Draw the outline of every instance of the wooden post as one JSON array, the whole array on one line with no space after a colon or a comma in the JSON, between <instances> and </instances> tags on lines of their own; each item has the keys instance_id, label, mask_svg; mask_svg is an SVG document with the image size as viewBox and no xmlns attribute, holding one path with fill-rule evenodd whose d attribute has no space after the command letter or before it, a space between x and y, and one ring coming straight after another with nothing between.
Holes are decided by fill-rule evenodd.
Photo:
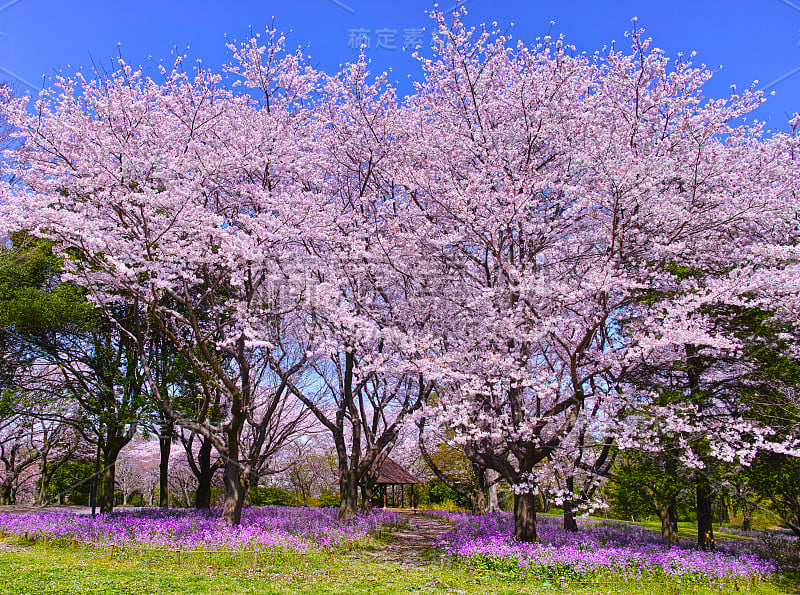
<instances>
[{"instance_id":1,"label":"wooden post","mask_svg":"<svg viewBox=\"0 0 800 595\"><path fill-rule=\"evenodd\" d=\"M74 538L71 543L71 552L74 553L76 544L76 540Z\"/></svg>"},{"instance_id":2,"label":"wooden post","mask_svg":"<svg viewBox=\"0 0 800 595\"><path fill-rule=\"evenodd\" d=\"M304 552L301 555L304 568L307 568L308 566L306 555Z\"/></svg>"},{"instance_id":3,"label":"wooden post","mask_svg":"<svg viewBox=\"0 0 800 595\"><path fill-rule=\"evenodd\" d=\"M176 560L176 565L180 565L181 561L180 556L180 550L176 550L175 554Z\"/></svg>"},{"instance_id":4,"label":"wooden post","mask_svg":"<svg viewBox=\"0 0 800 595\"><path fill-rule=\"evenodd\" d=\"M113 558L113 557L115 546L113 545L111 545L109 554L108 559L110 562Z\"/></svg>"},{"instance_id":5,"label":"wooden post","mask_svg":"<svg viewBox=\"0 0 800 595\"><path fill-rule=\"evenodd\" d=\"M471 581L473 578L473 569L471 565L469 568L469 580Z\"/></svg>"},{"instance_id":6,"label":"wooden post","mask_svg":"<svg viewBox=\"0 0 800 595\"><path fill-rule=\"evenodd\" d=\"M440 556L440 569L443 569L444 567L444 556Z\"/></svg>"},{"instance_id":7,"label":"wooden post","mask_svg":"<svg viewBox=\"0 0 800 595\"><path fill-rule=\"evenodd\" d=\"M252 566L253 570L256 570L258 563L258 551L254 549L253 552L253 559Z\"/></svg>"}]
</instances>

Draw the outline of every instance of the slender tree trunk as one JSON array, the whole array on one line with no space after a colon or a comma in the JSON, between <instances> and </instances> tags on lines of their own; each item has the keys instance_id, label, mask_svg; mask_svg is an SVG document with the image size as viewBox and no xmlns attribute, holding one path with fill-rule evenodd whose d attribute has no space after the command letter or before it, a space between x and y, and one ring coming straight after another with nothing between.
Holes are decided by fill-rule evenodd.
<instances>
[{"instance_id":1,"label":"slender tree trunk","mask_svg":"<svg viewBox=\"0 0 800 595\"><path fill-rule=\"evenodd\" d=\"M36 491L35 495L34 506L41 507L46 506L49 502L49 495L47 493L50 481L49 473L46 471L42 471L39 480L36 484Z\"/></svg>"},{"instance_id":2,"label":"slender tree trunk","mask_svg":"<svg viewBox=\"0 0 800 595\"><path fill-rule=\"evenodd\" d=\"M481 515L485 514L486 506L487 482L488 472L486 468L482 466L473 463L473 473L475 477L475 487L471 490L467 487L468 498L470 501L472 513L476 515Z\"/></svg>"},{"instance_id":3,"label":"slender tree trunk","mask_svg":"<svg viewBox=\"0 0 800 595\"><path fill-rule=\"evenodd\" d=\"M166 422L161 426L159 438L160 455L159 474L159 506L165 508L169 506L169 486L168 479L169 463L173 433L173 424L170 422Z\"/></svg>"},{"instance_id":4,"label":"slender tree trunk","mask_svg":"<svg viewBox=\"0 0 800 595\"><path fill-rule=\"evenodd\" d=\"M713 516L712 510L713 504L713 495L709 479L704 473L696 473L696 504L697 526L697 540L698 548L703 550L714 551Z\"/></svg>"},{"instance_id":5,"label":"slender tree trunk","mask_svg":"<svg viewBox=\"0 0 800 595\"><path fill-rule=\"evenodd\" d=\"M564 531L577 532L578 528L575 512L575 502L571 496L574 492L574 476L569 476L566 480L566 488L570 496L565 500L563 510L563 527Z\"/></svg>"},{"instance_id":6,"label":"slender tree trunk","mask_svg":"<svg viewBox=\"0 0 800 595\"><path fill-rule=\"evenodd\" d=\"M527 492L514 495L514 521L515 537L520 541L534 543L537 539L537 530L536 507L537 495L531 492Z\"/></svg>"},{"instance_id":7,"label":"slender tree trunk","mask_svg":"<svg viewBox=\"0 0 800 595\"><path fill-rule=\"evenodd\" d=\"M753 510L748 507L744 507L743 513L742 530L745 531L750 531L752 526L752 514Z\"/></svg>"},{"instance_id":8,"label":"slender tree trunk","mask_svg":"<svg viewBox=\"0 0 800 595\"><path fill-rule=\"evenodd\" d=\"M498 488L497 480L499 473L492 469L487 469L485 472L485 476L486 480L489 485L488 490L488 503L487 512L495 512L499 511Z\"/></svg>"},{"instance_id":9,"label":"slender tree trunk","mask_svg":"<svg viewBox=\"0 0 800 595\"><path fill-rule=\"evenodd\" d=\"M191 498L189 489L185 482L181 482L181 489L183 497L182 506L185 507L191 507Z\"/></svg>"},{"instance_id":10,"label":"slender tree trunk","mask_svg":"<svg viewBox=\"0 0 800 595\"><path fill-rule=\"evenodd\" d=\"M197 456L197 469L199 472L196 477L198 483L195 495L195 508L199 510L210 508L211 496L211 486L216 469L212 468L211 461L212 444L210 439L203 437Z\"/></svg>"}]
</instances>

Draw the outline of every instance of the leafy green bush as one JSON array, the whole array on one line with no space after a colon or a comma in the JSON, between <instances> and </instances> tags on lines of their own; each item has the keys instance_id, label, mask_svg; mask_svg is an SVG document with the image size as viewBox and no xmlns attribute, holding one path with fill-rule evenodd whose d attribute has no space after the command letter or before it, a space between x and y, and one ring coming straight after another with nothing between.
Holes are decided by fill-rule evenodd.
<instances>
[{"instance_id":1,"label":"leafy green bush","mask_svg":"<svg viewBox=\"0 0 800 595\"><path fill-rule=\"evenodd\" d=\"M340 505L341 499L339 492L328 488L323 488L317 500L319 507L337 507Z\"/></svg>"},{"instance_id":2,"label":"leafy green bush","mask_svg":"<svg viewBox=\"0 0 800 595\"><path fill-rule=\"evenodd\" d=\"M251 487L249 494L251 504L255 506L275 505L278 506L298 506L298 500L294 493L284 489L276 487L262 487Z\"/></svg>"}]
</instances>

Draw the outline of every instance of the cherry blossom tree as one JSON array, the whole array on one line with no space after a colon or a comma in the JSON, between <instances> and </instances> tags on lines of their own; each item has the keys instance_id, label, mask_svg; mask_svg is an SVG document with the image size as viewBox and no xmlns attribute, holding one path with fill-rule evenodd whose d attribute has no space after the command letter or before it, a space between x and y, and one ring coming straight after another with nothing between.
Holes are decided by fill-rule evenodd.
<instances>
[{"instance_id":1,"label":"cherry blossom tree","mask_svg":"<svg viewBox=\"0 0 800 595\"><path fill-rule=\"evenodd\" d=\"M419 352L418 334L425 324L425 308L416 284L405 274L414 257L402 237L409 235L404 196L393 179L403 137L395 121L397 110L394 88L386 84L385 75L370 81L363 53L359 61L324 81L325 94L317 103L318 118L326 133L315 146L320 165L308 182L316 190L314 209L322 215L316 228L305 231L301 258L307 280L304 290L309 297L292 334L285 335L294 342L283 347L282 356L286 360L292 352L310 354L311 383L302 388L283 371L289 365L276 361L274 367L294 393L332 437L338 460L338 477L341 499L340 518L348 518L356 513L359 485L364 489L362 504L368 508L379 468L395 444L410 413L416 410L433 387L411 357Z\"/></svg>"},{"instance_id":2,"label":"cherry blossom tree","mask_svg":"<svg viewBox=\"0 0 800 595\"><path fill-rule=\"evenodd\" d=\"M548 37L529 48L486 30L467 30L456 15L451 26L440 17L437 56L423 62L427 77L409 101L406 186L427 225L420 225L418 245L426 247L426 262L439 265L441 282L432 292L441 312L442 352L447 351L450 381L437 388L439 398L428 414L456 432L470 459L496 470L515 487L515 536L528 542L536 539L534 496L539 488L536 467L558 457L573 431L591 427L598 420L627 421L624 412L642 396L625 379L641 363L682 358L682 349L735 349L735 341L711 330L702 313L702 307L743 293L730 280L730 272L753 264L744 248L762 242L761 231L787 221L786 188L777 186L771 168L777 158L764 149L758 128L731 124L759 104L759 95L749 92L707 102L700 92L711 73L680 59L673 64L637 32L630 33L631 51L612 49L592 57L579 54ZM703 270L703 282L675 275L676 265Z\"/></svg>"},{"instance_id":3,"label":"cherry blossom tree","mask_svg":"<svg viewBox=\"0 0 800 595\"><path fill-rule=\"evenodd\" d=\"M252 361L262 357L287 305L284 283L291 273L279 267L290 237L311 211L302 206L303 189L298 172L305 168L303 147L307 123L303 102L312 89L317 75L303 65L300 55L283 53L283 40L271 32L269 46L259 46L255 39L231 48L236 64L227 72L264 96L257 100L245 92L236 96L221 87L222 76L198 68L192 77L179 64L171 71L162 68L163 82L157 83L121 62L119 72L97 80L59 78L60 94L43 91L32 115L24 98L6 111L24 141L13 168L19 184L9 191L8 223L52 238L61 252L76 251L81 257L65 261L72 279L88 288L95 303L113 319L121 301L137 320L137 328L125 327L126 336L138 344L139 360L151 391L172 418L209 437L225 459L226 500L223 514L230 523L238 522L251 470L240 459L240 441L247 419L256 419L257 395L268 388L254 384ZM221 388L227 413L216 427L207 419L198 422L171 407L149 365L146 346L156 329L170 340L201 381L201 409L214 401L213 387ZM262 408L262 415L270 416L286 394L285 384L270 385L272 404Z\"/></svg>"}]
</instances>

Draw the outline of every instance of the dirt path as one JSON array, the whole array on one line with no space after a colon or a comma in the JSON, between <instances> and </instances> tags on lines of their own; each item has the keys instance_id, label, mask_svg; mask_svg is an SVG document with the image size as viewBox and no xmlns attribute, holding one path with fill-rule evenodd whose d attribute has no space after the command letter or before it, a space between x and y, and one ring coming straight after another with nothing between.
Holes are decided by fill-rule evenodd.
<instances>
[{"instance_id":1,"label":"dirt path","mask_svg":"<svg viewBox=\"0 0 800 595\"><path fill-rule=\"evenodd\" d=\"M392 534L393 539L383 547L370 552L370 556L385 561L391 561L413 566L429 564L430 560L426 559L425 554L434 544L438 536L452 530L452 524L444 520L403 512L407 524Z\"/></svg>"}]
</instances>

